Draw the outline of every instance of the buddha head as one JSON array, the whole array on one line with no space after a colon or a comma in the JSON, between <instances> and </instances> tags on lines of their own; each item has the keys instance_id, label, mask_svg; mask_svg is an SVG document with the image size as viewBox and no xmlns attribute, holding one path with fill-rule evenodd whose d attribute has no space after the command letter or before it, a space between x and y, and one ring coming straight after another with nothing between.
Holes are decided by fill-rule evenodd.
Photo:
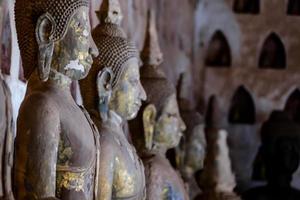
<instances>
[{"instance_id":1,"label":"buddha head","mask_svg":"<svg viewBox=\"0 0 300 200\"><path fill-rule=\"evenodd\" d=\"M269 120L264 123L261 130L261 135L262 143L261 147L260 152L262 159L262 169L259 170L262 172L266 173L260 175L265 177L270 185L282 186L284 187L288 186L292 180L293 173L297 170L299 165L300 159L300 129L299 125L292 121L286 113L282 111L274 111L270 116Z\"/></svg>"},{"instance_id":2,"label":"buddha head","mask_svg":"<svg viewBox=\"0 0 300 200\"><path fill-rule=\"evenodd\" d=\"M89 18L89 0L84 0L16 0L15 11L17 35L23 63L25 79L29 79L35 70L37 65L37 70L39 77L42 81L47 81L49 77L50 71L60 73L74 80L78 80L84 78L88 73L93 61L92 57L97 56L98 52L96 47L92 39L91 34Z\"/></svg>"},{"instance_id":3,"label":"buddha head","mask_svg":"<svg viewBox=\"0 0 300 200\"><path fill-rule=\"evenodd\" d=\"M93 109L98 108L102 118L106 119L105 114L108 110L112 110L125 120L130 120L136 117L142 103L142 101L146 99L146 95L140 81L140 74L139 70L140 66L140 60L137 48L132 42L128 41L126 35L120 25L121 13L118 7L119 3L115 0L104 0L99 12L97 12L101 24L96 27L93 31L93 37L99 50L99 55L95 60L91 72L87 78L80 83L82 93L85 106L89 109ZM96 92L98 88L98 95Z\"/></svg>"},{"instance_id":4,"label":"buddha head","mask_svg":"<svg viewBox=\"0 0 300 200\"><path fill-rule=\"evenodd\" d=\"M143 125L144 138L143 143L141 148L146 147L148 151L157 148L167 150L175 147L179 145L180 140L183 135L183 132L186 128L184 123L180 115L178 106L177 101L175 88L168 81L161 71L144 65L141 71L141 80L146 92L147 96L147 101L143 104L141 112L138 117L137 121ZM135 131L132 131L132 134L139 134Z\"/></svg>"},{"instance_id":5,"label":"buddha head","mask_svg":"<svg viewBox=\"0 0 300 200\"><path fill-rule=\"evenodd\" d=\"M187 87L186 82L183 80L187 77L187 73L183 73L180 78L177 85L178 101L181 115L187 127L186 131L184 133L184 138L180 146L181 161L180 166L181 173L184 179L188 180L192 179L195 172L203 168L203 165L206 152L206 143L205 134L204 130L205 126L204 120L202 116L197 110L191 101L187 98L186 91L189 87Z\"/></svg>"},{"instance_id":6,"label":"buddha head","mask_svg":"<svg viewBox=\"0 0 300 200\"><path fill-rule=\"evenodd\" d=\"M183 148L184 154L184 160L182 168L183 168L182 171L184 178L188 178L186 179L192 178L195 172L203 168L204 161L206 152L206 142L204 128L205 128L204 121L199 113L195 112L189 113L182 113L183 119L187 126L187 130L185 131L186 143Z\"/></svg>"},{"instance_id":7,"label":"buddha head","mask_svg":"<svg viewBox=\"0 0 300 200\"><path fill-rule=\"evenodd\" d=\"M175 147L179 144L182 134L186 127L180 115L177 101L175 88L167 79L162 71L158 66L162 61L162 54L159 47L155 25L154 12L149 12L148 19L147 33L144 48L142 52L142 56L144 65L141 69L141 81L147 95L147 99L144 103L140 112L136 120L130 124L131 126L132 134L140 134L134 138L141 138L141 130L144 132L143 139L135 142L138 148L146 149L150 150L156 148L162 148L166 150Z\"/></svg>"},{"instance_id":8,"label":"buddha head","mask_svg":"<svg viewBox=\"0 0 300 200\"><path fill-rule=\"evenodd\" d=\"M110 23L111 24L115 24L120 25L122 21L123 17L120 5L119 0L108 0L110 1L104 0L99 11L96 11L97 16L101 23L106 23L106 24Z\"/></svg>"}]
</instances>

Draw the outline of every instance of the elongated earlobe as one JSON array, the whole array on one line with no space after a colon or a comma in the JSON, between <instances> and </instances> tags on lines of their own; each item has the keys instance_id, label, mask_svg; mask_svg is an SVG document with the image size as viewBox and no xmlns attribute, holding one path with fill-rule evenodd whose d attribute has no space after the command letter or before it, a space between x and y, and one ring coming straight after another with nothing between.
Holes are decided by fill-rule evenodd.
<instances>
[{"instance_id":1,"label":"elongated earlobe","mask_svg":"<svg viewBox=\"0 0 300 200\"><path fill-rule=\"evenodd\" d=\"M155 106L152 104L150 104L144 109L143 116L144 133L145 139L145 145L146 149L151 150L153 145L153 139L154 133L155 121L157 113Z\"/></svg>"},{"instance_id":2,"label":"elongated earlobe","mask_svg":"<svg viewBox=\"0 0 300 200\"><path fill-rule=\"evenodd\" d=\"M109 110L108 105L111 97L112 91L112 87L113 73L109 68L105 68L99 72L97 78L97 87L99 100L98 105L98 110L100 114L102 121L106 121L108 117L108 112Z\"/></svg>"},{"instance_id":3,"label":"elongated earlobe","mask_svg":"<svg viewBox=\"0 0 300 200\"><path fill-rule=\"evenodd\" d=\"M53 20L47 13L39 17L36 28L36 38L38 45L39 49L38 58L38 73L41 81L47 81L49 77L52 59L54 48L54 43L50 38L50 33L51 35Z\"/></svg>"}]
</instances>

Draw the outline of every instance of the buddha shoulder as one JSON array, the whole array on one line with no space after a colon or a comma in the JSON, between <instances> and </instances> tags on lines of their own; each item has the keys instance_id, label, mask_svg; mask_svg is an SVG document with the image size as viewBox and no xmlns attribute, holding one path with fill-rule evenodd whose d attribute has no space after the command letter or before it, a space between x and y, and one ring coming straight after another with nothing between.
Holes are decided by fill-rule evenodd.
<instances>
[{"instance_id":1,"label":"buddha shoulder","mask_svg":"<svg viewBox=\"0 0 300 200\"><path fill-rule=\"evenodd\" d=\"M153 154L143 158L143 161L145 168L146 171L151 170L150 174L152 175L150 176L160 176L162 175L162 171L161 170L164 166L164 164L161 159L160 156L156 155L157 154ZM154 180L158 180L156 179L154 178Z\"/></svg>"},{"instance_id":2,"label":"buddha shoulder","mask_svg":"<svg viewBox=\"0 0 300 200\"><path fill-rule=\"evenodd\" d=\"M52 138L52 139L56 138L59 131L61 127L60 124L60 119L61 121L59 110L55 102L46 96L42 93L33 93L26 97L21 106L19 113L17 125L19 130L17 137L19 142L25 138L22 137L33 137L40 140L40 139L45 140ZM41 137L39 136L44 135Z\"/></svg>"},{"instance_id":3,"label":"buddha shoulder","mask_svg":"<svg viewBox=\"0 0 300 200\"><path fill-rule=\"evenodd\" d=\"M118 144L115 138L109 129L103 128L99 130L100 136L101 149L104 150L104 149L111 152L112 154L115 150L115 146L118 145Z\"/></svg>"},{"instance_id":4,"label":"buddha shoulder","mask_svg":"<svg viewBox=\"0 0 300 200\"><path fill-rule=\"evenodd\" d=\"M20 115L23 113L29 112L31 116L32 115L41 115L39 116L48 115L57 115L58 111L56 102L46 94L42 92L34 92L27 96L26 96L21 106L20 111Z\"/></svg>"}]
</instances>

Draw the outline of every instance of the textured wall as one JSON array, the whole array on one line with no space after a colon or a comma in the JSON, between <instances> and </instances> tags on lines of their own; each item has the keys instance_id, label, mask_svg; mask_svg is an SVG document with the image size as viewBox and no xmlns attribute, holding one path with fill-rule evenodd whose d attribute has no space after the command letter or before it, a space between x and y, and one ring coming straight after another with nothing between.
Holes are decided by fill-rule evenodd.
<instances>
[{"instance_id":1,"label":"textured wall","mask_svg":"<svg viewBox=\"0 0 300 200\"><path fill-rule=\"evenodd\" d=\"M201 55L205 56L208 38L212 35L213 30L218 29L222 31L227 39L231 49L232 59L232 65L228 68L221 68L203 67L203 88L204 100L208 101L209 96L214 94L218 96L222 108L224 121L228 126L233 164L241 189L247 188L251 184L250 178L249 167L253 160L259 144L259 132L261 124L267 119L272 110L277 109L283 109L287 99L292 92L300 85L299 63L300 53L300 43L298 39L300 32L298 26L300 18L296 16L288 16L286 13L287 5L287 1L279 0L260 1L261 5L260 13L255 15L251 14L237 14L232 12L233 0L222 1L215 0L200 3L196 12L200 16L196 18L195 23L198 24L197 20L204 21L199 27L198 39L203 46L200 50ZM231 100L238 87L243 85L246 88L252 97L256 108L256 122L254 125L230 124L228 122L229 109L231 105ZM259 69L258 65L260 53L264 42L269 34L275 32L281 40L285 48L287 61L287 68L282 70L266 69ZM297 175L295 179L295 185L299 187L299 176Z\"/></svg>"}]
</instances>

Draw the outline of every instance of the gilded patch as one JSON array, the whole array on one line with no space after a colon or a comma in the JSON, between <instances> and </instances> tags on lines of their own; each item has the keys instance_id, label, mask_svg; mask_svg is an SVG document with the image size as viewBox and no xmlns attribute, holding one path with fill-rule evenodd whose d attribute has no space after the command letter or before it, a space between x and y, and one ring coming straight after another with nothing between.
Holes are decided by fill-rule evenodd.
<instances>
[{"instance_id":1,"label":"gilded patch","mask_svg":"<svg viewBox=\"0 0 300 200\"><path fill-rule=\"evenodd\" d=\"M66 172L61 174L58 180L59 180L58 187L60 190L64 188L68 190L75 190L76 192L80 192L80 191L84 192L84 173L78 173Z\"/></svg>"}]
</instances>

